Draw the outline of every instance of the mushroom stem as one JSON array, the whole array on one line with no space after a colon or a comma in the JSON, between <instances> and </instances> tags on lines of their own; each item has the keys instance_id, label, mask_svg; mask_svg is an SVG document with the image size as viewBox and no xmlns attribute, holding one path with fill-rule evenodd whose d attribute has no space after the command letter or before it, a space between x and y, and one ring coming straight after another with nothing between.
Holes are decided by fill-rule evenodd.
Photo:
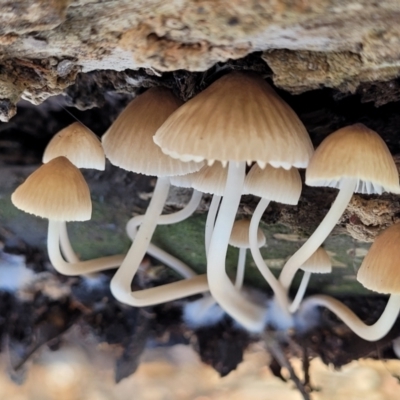
<instances>
[{"instance_id":1,"label":"mushroom stem","mask_svg":"<svg viewBox=\"0 0 400 400\"><path fill-rule=\"evenodd\" d=\"M272 273L266 264L261 254L257 241L257 232L261 218L269 204L270 200L263 198L261 198L252 216L249 231L249 236L250 248L253 259L257 267L264 278L273 290L276 300L282 312L286 314L286 317L291 318L288 312L289 302L286 292L279 281Z\"/></svg>"},{"instance_id":2,"label":"mushroom stem","mask_svg":"<svg viewBox=\"0 0 400 400\"><path fill-rule=\"evenodd\" d=\"M357 186L357 179L347 178L342 181L340 190L331 208L315 231L309 238L290 258L286 263L280 275L279 279L283 287L288 290L295 274L301 266L322 244L335 226L348 205Z\"/></svg>"},{"instance_id":3,"label":"mushroom stem","mask_svg":"<svg viewBox=\"0 0 400 400\"><path fill-rule=\"evenodd\" d=\"M294 299L290 305L289 308L289 312L292 313L296 312L303 298L305 293L311 276L311 272L305 270L300 284Z\"/></svg>"},{"instance_id":4,"label":"mushroom stem","mask_svg":"<svg viewBox=\"0 0 400 400\"><path fill-rule=\"evenodd\" d=\"M222 308L238 322L250 331L259 332L264 328L265 322L265 308L258 306L247 299L234 287L226 273L225 268L225 262L228 244L241 196L245 174L245 162L229 162L228 171L228 175L223 197L212 235L209 251L207 258L207 273L209 284L209 288L212 295Z\"/></svg>"},{"instance_id":5,"label":"mushroom stem","mask_svg":"<svg viewBox=\"0 0 400 400\"><path fill-rule=\"evenodd\" d=\"M49 220L48 235L48 253L50 261L56 270L63 275L72 276L81 275L117 267L122 263L124 257L120 255L104 257L85 261L79 261L75 263L69 263L65 261L60 252L60 238L63 222Z\"/></svg>"},{"instance_id":6,"label":"mushroom stem","mask_svg":"<svg viewBox=\"0 0 400 400\"><path fill-rule=\"evenodd\" d=\"M112 293L116 299L126 304L139 307L152 305L173 300L195 294L205 292L208 290L207 280L204 274L193 278L164 285L159 287L132 292L131 287L132 280L137 271L150 243L150 241L167 198L170 184L168 177L160 177L157 181L152 198L146 212L144 219L129 250L120 267L115 274L111 281L110 288Z\"/></svg>"},{"instance_id":7,"label":"mushroom stem","mask_svg":"<svg viewBox=\"0 0 400 400\"><path fill-rule=\"evenodd\" d=\"M208 255L211 239L212 234L214 227L217 214L218 210L221 200L221 196L217 195L213 195L207 215L206 223L205 228L205 243L206 255Z\"/></svg>"},{"instance_id":8,"label":"mushroom stem","mask_svg":"<svg viewBox=\"0 0 400 400\"><path fill-rule=\"evenodd\" d=\"M202 193L194 189L190 200L186 206L182 209L174 213L166 215L160 215L157 224L162 225L172 224L180 222L188 218L195 212L199 205L202 197ZM137 228L141 225L146 215L139 215L134 217L129 220L126 226L126 230L128 235L131 240L133 240L137 232Z\"/></svg>"},{"instance_id":9,"label":"mushroom stem","mask_svg":"<svg viewBox=\"0 0 400 400\"><path fill-rule=\"evenodd\" d=\"M237 268L235 284L235 287L240 290L242 288L244 279L245 266L247 249L245 248L240 248L239 251L238 261Z\"/></svg>"},{"instance_id":10,"label":"mushroom stem","mask_svg":"<svg viewBox=\"0 0 400 400\"><path fill-rule=\"evenodd\" d=\"M73 249L69 238L66 222L62 221L61 223L60 221L60 245L62 253L67 262L71 263L75 263L80 262L80 260Z\"/></svg>"},{"instance_id":11,"label":"mushroom stem","mask_svg":"<svg viewBox=\"0 0 400 400\"><path fill-rule=\"evenodd\" d=\"M308 297L303 302L298 313L305 314L309 310L317 306L322 306L327 308L335 314L339 318L356 334L363 339L369 341L377 341L386 335L390 330L394 324L398 316L400 308L400 295L396 294L397 295L391 294L385 308L379 319L372 325L367 325L358 318L349 308L339 301L327 295L317 295Z\"/></svg>"}]
</instances>

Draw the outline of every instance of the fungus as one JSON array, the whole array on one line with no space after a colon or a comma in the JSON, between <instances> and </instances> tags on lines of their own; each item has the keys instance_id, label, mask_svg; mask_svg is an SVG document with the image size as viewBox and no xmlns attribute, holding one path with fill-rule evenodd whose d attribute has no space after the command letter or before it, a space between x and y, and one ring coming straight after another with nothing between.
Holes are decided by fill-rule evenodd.
<instances>
[{"instance_id":1,"label":"fungus","mask_svg":"<svg viewBox=\"0 0 400 400\"><path fill-rule=\"evenodd\" d=\"M339 193L328 213L315 231L296 253L292 255L285 265L280 276L280 281L284 287L288 289L297 270L318 248L325 240L334 227L346 208L354 192L369 194L380 194L385 191L395 193L400 193L399 178L396 166L386 145L379 135L362 124L355 124L338 130L325 138L315 152L306 171L306 184L312 186L325 186L339 188Z\"/></svg>"},{"instance_id":2,"label":"fungus","mask_svg":"<svg viewBox=\"0 0 400 400\"><path fill-rule=\"evenodd\" d=\"M232 72L217 80L205 90L190 100L173 113L158 130L154 138L155 143L159 145L164 153L184 161L198 161L207 160L210 165L216 160L221 162L224 167L228 163L228 175L223 197L212 235L207 261L207 271L209 286L212 295L225 311L250 331L258 331L263 330L265 309L245 298L231 283L225 271L225 260L228 243L242 192L245 173L246 162L256 161L262 168L268 163L274 166L281 166L286 168L307 166L313 150L310 139L302 123L290 108L263 79L252 73Z\"/></svg>"},{"instance_id":3,"label":"fungus","mask_svg":"<svg viewBox=\"0 0 400 400\"><path fill-rule=\"evenodd\" d=\"M288 312L289 303L287 293L269 269L264 260L257 245L257 232L261 218L270 202L274 201L285 204L296 205L299 200L302 188L302 183L299 172L295 167L288 170L281 168L277 168L267 165L265 169L260 169L256 163L251 169L245 179L245 191L261 198L254 212L251 220L249 236L250 236L250 247L253 258L259 270L274 292L275 298L278 303L280 310L281 321L275 321L281 326L284 324L290 325L292 319ZM286 322L282 322L284 317Z\"/></svg>"},{"instance_id":4,"label":"fungus","mask_svg":"<svg viewBox=\"0 0 400 400\"><path fill-rule=\"evenodd\" d=\"M323 248L324 247L319 247L315 253L302 265L300 269L304 271L304 273L300 284L294 299L289 307L289 311L292 313L296 312L303 298L305 293L312 273L323 274L331 273L332 269L332 263L328 254Z\"/></svg>"},{"instance_id":5,"label":"fungus","mask_svg":"<svg viewBox=\"0 0 400 400\"><path fill-rule=\"evenodd\" d=\"M334 313L355 333L362 338L369 341L377 341L386 335L392 327L396 320L400 309L400 277L398 273L398 261L400 257L400 223L396 223L384 231L376 238L369 251L362 263L357 275L357 280L367 288L380 293L390 294L386 307L378 320L372 325L368 326L363 322L347 307L339 301L329 296L323 295L310 296L303 301L299 311L306 314L311 309L317 306L322 306L327 308Z\"/></svg>"},{"instance_id":6,"label":"fungus","mask_svg":"<svg viewBox=\"0 0 400 400\"><path fill-rule=\"evenodd\" d=\"M58 132L50 141L47 145L42 158L44 164L59 156L64 156L73 164L78 168L84 168L101 170L105 170L105 156L103 148L99 139L94 133L80 122L75 122ZM71 263L75 263L80 261L73 249L70 242L65 221L60 224L60 244L62 252L67 261Z\"/></svg>"},{"instance_id":7,"label":"fungus","mask_svg":"<svg viewBox=\"0 0 400 400\"><path fill-rule=\"evenodd\" d=\"M130 102L123 112L117 118L102 138L103 147L107 157L112 164L129 171L158 177L151 201L132 244L124 260L111 281L111 291L118 301L134 306L146 306L172 300L209 290L205 276L197 276L187 280L181 281L155 288L132 292L131 283L147 250L167 197L170 184L169 176L182 175L196 171L201 168L202 164L192 162L184 163L167 156L154 144L152 137L156 131L172 112L180 106L181 102L167 88L158 87L150 89Z\"/></svg>"},{"instance_id":8,"label":"fungus","mask_svg":"<svg viewBox=\"0 0 400 400\"><path fill-rule=\"evenodd\" d=\"M239 249L239 253L237 269L235 282L235 286L237 289L241 289L244 279L245 266L247 249L251 248L250 247L249 234L250 220L246 219L242 219L237 221L234 223L229 241L229 245L230 245ZM256 237L257 241L257 246L260 247L264 246L266 242L265 236L261 229L258 229Z\"/></svg>"},{"instance_id":9,"label":"fungus","mask_svg":"<svg viewBox=\"0 0 400 400\"><path fill-rule=\"evenodd\" d=\"M17 208L40 217L49 219L48 236L48 252L51 263L57 271L65 275L78 275L114 267L120 265L121 257L117 256L104 257L93 260L71 263L66 262L61 255L59 245L61 228L66 221L85 221L90 219L92 208L89 189L80 171L66 158L61 156L53 159L32 173L14 192L11 197L12 202Z\"/></svg>"}]
</instances>

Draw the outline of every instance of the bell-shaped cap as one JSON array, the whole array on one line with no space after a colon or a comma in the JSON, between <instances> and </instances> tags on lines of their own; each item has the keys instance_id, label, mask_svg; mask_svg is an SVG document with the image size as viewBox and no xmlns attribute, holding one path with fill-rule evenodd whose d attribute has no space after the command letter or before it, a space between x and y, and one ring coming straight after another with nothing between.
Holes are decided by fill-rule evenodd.
<instances>
[{"instance_id":1,"label":"bell-shaped cap","mask_svg":"<svg viewBox=\"0 0 400 400\"><path fill-rule=\"evenodd\" d=\"M298 203L301 194L302 186L301 176L296 168L292 168L288 170L281 168L275 168L268 164L265 169L262 169L255 163L245 178L244 192L273 201L285 204L294 205Z\"/></svg>"},{"instance_id":2,"label":"bell-shaped cap","mask_svg":"<svg viewBox=\"0 0 400 400\"><path fill-rule=\"evenodd\" d=\"M106 156L112 164L132 172L155 176L167 176L182 175L199 170L203 164L193 163L183 163L164 154L159 147L154 144L153 136L157 130L164 122L182 103L170 90L162 87L154 87L132 100L103 136L102 141Z\"/></svg>"},{"instance_id":3,"label":"bell-shaped cap","mask_svg":"<svg viewBox=\"0 0 400 400\"><path fill-rule=\"evenodd\" d=\"M186 188L192 188L193 179L194 175L198 172L193 172L195 173L191 173L183 175L178 175L172 176L170 177L170 181L171 185L173 185L177 187Z\"/></svg>"},{"instance_id":4,"label":"bell-shaped cap","mask_svg":"<svg viewBox=\"0 0 400 400\"><path fill-rule=\"evenodd\" d=\"M43 155L43 163L46 163L55 158L61 156L68 158L73 164L79 168L89 168L101 170L105 170L105 155L100 141L94 133L80 122L75 122L57 133L48 144Z\"/></svg>"},{"instance_id":5,"label":"bell-shaped cap","mask_svg":"<svg viewBox=\"0 0 400 400\"><path fill-rule=\"evenodd\" d=\"M385 230L376 238L369 251L363 261L357 275L357 280L365 287L376 292L387 294L400 294L400 276L399 271L400 249L400 223L396 223Z\"/></svg>"},{"instance_id":6,"label":"bell-shaped cap","mask_svg":"<svg viewBox=\"0 0 400 400\"><path fill-rule=\"evenodd\" d=\"M255 73L243 72L231 72L216 81L206 89L183 105L169 117L156 133L154 140L166 154L184 161L218 160L222 162L233 161L256 161L263 166L267 163L288 169L292 166L302 168L306 167L313 152L313 147L305 127L294 112L276 93L268 83Z\"/></svg>"},{"instance_id":7,"label":"bell-shaped cap","mask_svg":"<svg viewBox=\"0 0 400 400\"><path fill-rule=\"evenodd\" d=\"M315 152L306 171L306 184L310 186L326 186L340 188L342 178L352 178L358 180L356 192L368 194L387 192L400 193L399 178L396 166L390 152L382 138L376 132L359 123L339 129L324 139Z\"/></svg>"},{"instance_id":8,"label":"bell-shaped cap","mask_svg":"<svg viewBox=\"0 0 400 400\"><path fill-rule=\"evenodd\" d=\"M243 220L238 220L234 223L229 241L229 244L234 247L241 248L250 248L249 237L250 220L246 219L241 219ZM266 242L266 238L264 234L260 228L258 228L257 233L257 243L258 247L264 246Z\"/></svg>"},{"instance_id":9,"label":"bell-shaped cap","mask_svg":"<svg viewBox=\"0 0 400 400\"><path fill-rule=\"evenodd\" d=\"M224 193L225 188L227 179L228 169L223 167L221 163L215 163L211 166L205 165L197 172L193 174L193 181L192 186L197 190L205 193L222 196Z\"/></svg>"},{"instance_id":10,"label":"bell-shaped cap","mask_svg":"<svg viewBox=\"0 0 400 400\"><path fill-rule=\"evenodd\" d=\"M323 247L319 247L314 253L301 267L302 270L307 272L320 274L331 273L332 271L332 263L330 258L328 254Z\"/></svg>"},{"instance_id":11,"label":"bell-shaped cap","mask_svg":"<svg viewBox=\"0 0 400 400\"><path fill-rule=\"evenodd\" d=\"M44 218L56 221L85 221L91 218L92 205L90 195L89 188L80 170L75 166L66 158L61 156L54 159L43 165L30 175L14 192L11 197L12 203L18 208L28 213Z\"/></svg>"}]
</instances>

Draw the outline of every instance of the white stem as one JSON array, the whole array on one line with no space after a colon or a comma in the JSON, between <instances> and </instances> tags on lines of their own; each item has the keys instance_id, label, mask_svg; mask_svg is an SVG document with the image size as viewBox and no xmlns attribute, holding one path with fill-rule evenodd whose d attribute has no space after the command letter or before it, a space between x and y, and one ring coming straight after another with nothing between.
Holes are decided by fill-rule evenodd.
<instances>
[{"instance_id":1,"label":"white stem","mask_svg":"<svg viewBox=\"0 0 400 400\"><path fill-rule=\"evenodd\" d=\"M240 290L242 288L244 279L245 267L247 249L245 248L240 248L239 250L239 254L237 268L235 284L235 287Z\"/></svg>"},{"instance_id":2,"label":"white stem","mask_svg":"<svg viewBox=\"0 0 400 400\"><path fill-rule=\"evenodd\" d=\"M122 263L124 256L118 255L98 258L93 260L81 261L74 263L69 263L65 261L60 252L60 236L63 222L49 220L48 235L48 253L50 261L56 270L63 275L74 276L95 272L117 267Z\"/></svg>"},{"instance_id":3,"label":"white stem","mask_svg":"<svg viewBox=\"0 0 400 400\"><path fill-rule=\"evenodd\" d=\"M180 260L163 250L151 243L150 243L146 252L153 257L159 260L163 263L171 268L176 272L180 274L185 278L189 278L193 277L197 275L192 269Z\"/></svg>"},{"instance_id":4,"label":"white stem","mask_svg":"<svg viewBox=\"0 0 400 400\"><path fill-rule=\"evenodd\" d=\"M302 300L305 294L311 275L310 271L305 271L295 297L293 301L289 307L289 312L292 313L296 312L299 307Z\"/></svg>"},{"instance_id":5,"label":"white stem","mask_svg":"<svg viewBox=\"0 0 400 400\"><path fill-rule=\"evenodd\" d=\"M217 195L213 195L212 199L207 216L205 228L205 244L206 256L208 256L212 233L214 228L216 218L218 210L221 200L222 196Z\"/></svg>"},{"instance_id":6,"label":"white stem","mask_svg":"<svg viewBox=\"0 0 400 400\"><path fill-rule=\"evenodd\" d=\"M115 298L123 303L138 307L152 305L173 300L195 294L204 292L208 290L207 281L204 275L199 276L186 280L164 285L154 288L131 292L131 286L132 280L137 271L150 243L152 236L165 203L170 185L169 178L161 176L158 180L151 200L142 223L130 248L124 260L111 281L110 288Z\"/></svg>"},{"instance_id":7,"label":"white stem","mask_svg":"<svg viewBox=\"0 0 400 400\"><path fill-rule=\"evenodd\" d=\"M322 306L327 308L343 321L353 332L365 340L370 341L377 341L386 335L390 330L394 324L398 316L400 308L400 295L392 294L389 298L385 309L379 319L372 325L368 326L363 322L347 307L339 301L329 296L321 295L310 296L304 300L300 308L299 313L307 313L312 308L318 306Z\"/></svg>"},{"instance_id":8,"label":"white stem","mask_svg":"<svg viewBox=\"0 0 400 400\"><path fill-rule=\"evenodd\" d=\"M315 231L296 253L294 253L286 263L280 275L279 279L283 287L288 290L297 271L303 264L322 244L335 226L349 203L357 185L357 179L349 179L343 179L341 188L331 208L323 220Z\"/></svg>"},{"instance_id":9,"label":"white stem","mask_svg":"<svg viewBox=\"0 0 400 400\"><path fill-rule=\"evenodd\" d=\"M218 215L212 235L207 262L207 273L210 291L212 295L222 308L232 317L238 322L250 331L259 332L264 328L265 322L265 308L259 306L245 298L241 292L234 287L226 273L225 268L225 262L229 239L232 229L239 204L241 196L245 174L245 163L229 162L227 182Z\"/></svg>"},{"instance_id":10,"label":"white stem","mask_svg":"<svg viewBox=\"0 0 400 400\"><path fill-rule=\"evenodd\" d=\"M66 222L62 221L61 223L60 221L60 245L62 253L65 259L70 263L75 263L80 262L80 260L73 249L69 239Z\"/></svg>"},{"instance_id":11,"label":"white stem","mask_svg":"<svg viewBox=\"0 0 400 400\"><path fill-rule=\"evenodd\" d=\"M262 257L258 244L257 236L259 225L261 218L269 204L271 200L261 198L255 210L251 219L249 231L249 238L251 254L257 267L264 278L273 290L276 300L283 314L285 314L287 318L291 318L288 312L289 302L286 292L276 277L274 276Z\"/></svg>"},{"instance_id":12,"label":"white stem","mask_svg":"<svg viewBox=\"0 0 400 400\"><path fill-rule=\"evenodd\" d=\"M197 209L201 201L202 193L194 189L190 200L186 206L182 209L174 213L165 215L160 215L157 224L162 225L172 224L180 222L190 217ZM129 220L126 226L126 230L128 235L131 240L134 240L135 236L137 232L137 228L141 225L146 215L140 215L134 217Z\"/></svg>"}]
</instances>

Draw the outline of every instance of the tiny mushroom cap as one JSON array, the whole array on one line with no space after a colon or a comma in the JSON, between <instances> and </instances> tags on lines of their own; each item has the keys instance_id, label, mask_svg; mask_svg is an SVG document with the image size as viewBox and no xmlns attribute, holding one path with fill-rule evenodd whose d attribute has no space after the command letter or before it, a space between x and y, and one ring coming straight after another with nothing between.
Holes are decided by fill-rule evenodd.
<instances>
[{"instance_id":1,"label":"tiny mushroom cap","mask_svg":"<svg viewBox=\"0 0 400 400\"><path fill-rule=\"evenodd\" d=\"M215 195L222 196L224 192L226 184L228 171L226 167L225 169L220 163L216 163L211 166L204 166L197 172L193 174L193 178L192 187L204 193L214 194Z\"/></svg>"},{"instance_id":2,"label":"tiny mushroom cap","mask_svg":"<svg viewBox=\"0 0 400 400\"><path fill-rule=\"evenodd\" d=\"M192 173L191 173L183 175L178 175L172 176L170 177L170 181L171 185L173 185L177 187L186 188L192 188L193 178L196 173L196 172Z\"/></svg>"},{"instance_id":3,"label":"tiny mushroom cap","mask_svg":"<svg viewBox=\"0 0 400 400\"><path fill-rule=\"evenodd\" d=\"M229 241L229 244L234 247L239 248L245 249L250 248L249 235L250 220L246 219L241 219L243 220L238 220L234 223ZM260 228L258 228L257 233L257 243L258 247L264 246L266 242L266 238L264 234Z\"/></svg>"},{"instance_id":4,"label":"tiny mushroom cap","mask_svg":"<svg viewBox=\"0 0 400 400\"><path fill-rule=\"evenodd\" d=\"M153 136L157 130L164 122L182 103L171 91L163 87L153 87L131 101L103 136L102 141L105 153L111 163L126 170L147 175L158 176L170 176L187 174L199 170L203 164L191 162L185 163L174 159L164 154L159 147L154 144Z\"/></svg>"},{"instance_id":5,"label":"tiny mushroom cap","mask_svg":"<svg viewBox=\"0 0 400 400\"><path fill-rule=\"evenodd\" d=\"M330 258L328 254L323 247L319 247L316 252L314 252L312 256L301 266L301 269L306 272L323 274L332 272L332 263Z\"/></svg>"},{"instance_id":6,"label":"tiny mushroom cap","mask_svg":"<svg viewBox=\"0 0 400 400\"><path fill-rule=\"evenodd\" d=\"M269 84L256 74L247 72L231 72L216 81L206 89L187 102L171 115L158 130L154 138L155 143L161 147L164 153L184 161L201 161L205 159L211 163L216 159L224 164L228 161L245 162L257 161L262 167L267 163L286 168L293 166L300 168L306 167L313 152L313 147L305 127L294 112L275 92Z\"/></svg>"},{"instance_id":7,"label":"tiny mushroom cap","mask_svg":"<svg viewBox=\"0 0 400 400\"><path fill-rule=\"evenodd\" d=\"M400 294L400 277L399 270L400 248L400 223L396 223L382 232L375 240L363 261L357 275L357 280L365 287L378 293L391 294Z\"/></svg>"},{"instance_id":8,"label":"tiny mushroom cap","mask_svg":"<svg viewBox=\"0 0 400 400\"><path fill-rule=\"evenodd\" d=\"M356 192L368 194L387 192L400 193L399 178L396 166L390 152L385 143L378 134L360 123L342 128L336 131L323 140L315 152L306 171L306 184L312 186L327 186L340 188L342 178L352 178L358 180Z\"/></svg>"},{"instance_id":9,"label":"tiny mushroom cap","mask_svg":"<svg viewBox=\"0 0 400 400\"><path fill-rule=\"evenodd\" d=\"M75 122L57 133L48 144L43 155L43 163L46 163L55 158L61 156L68 158L73 164L79 168L91 168L101 170L105 170L105 157L103 148L99 139L94 133L80 122Z\"/></svg>"},{"instance_id":10,"label":"tiny mushroom cap","mask_svg":"<svg viewBox=\"0 0 400 400\"><path fill-rule=\"evenodd\" d=\"M275 168L268 164L265 169L262 169L255 163L247 175L245 181L244 188L244 192L273 201L285 204L294 205L298 203L301 194L302 186L301 176L296 168L287 169L279 168Z\"/></svg>"},{"instance_id":11,"label":"tiny mushroom cap","mask_svg":"<svg viewBox=\"0 0 400 400\"><path fill-rule=\"evenodd\" d=\"M89 220L91 216L92 207L89 188L83 176L77 167L72 164L67 158L61 156L54 159L43 165L29 176L14 192L11 197L12 203L18 208L28 213L55 221L82 221Z\"/></svg>"}]
</instances>

